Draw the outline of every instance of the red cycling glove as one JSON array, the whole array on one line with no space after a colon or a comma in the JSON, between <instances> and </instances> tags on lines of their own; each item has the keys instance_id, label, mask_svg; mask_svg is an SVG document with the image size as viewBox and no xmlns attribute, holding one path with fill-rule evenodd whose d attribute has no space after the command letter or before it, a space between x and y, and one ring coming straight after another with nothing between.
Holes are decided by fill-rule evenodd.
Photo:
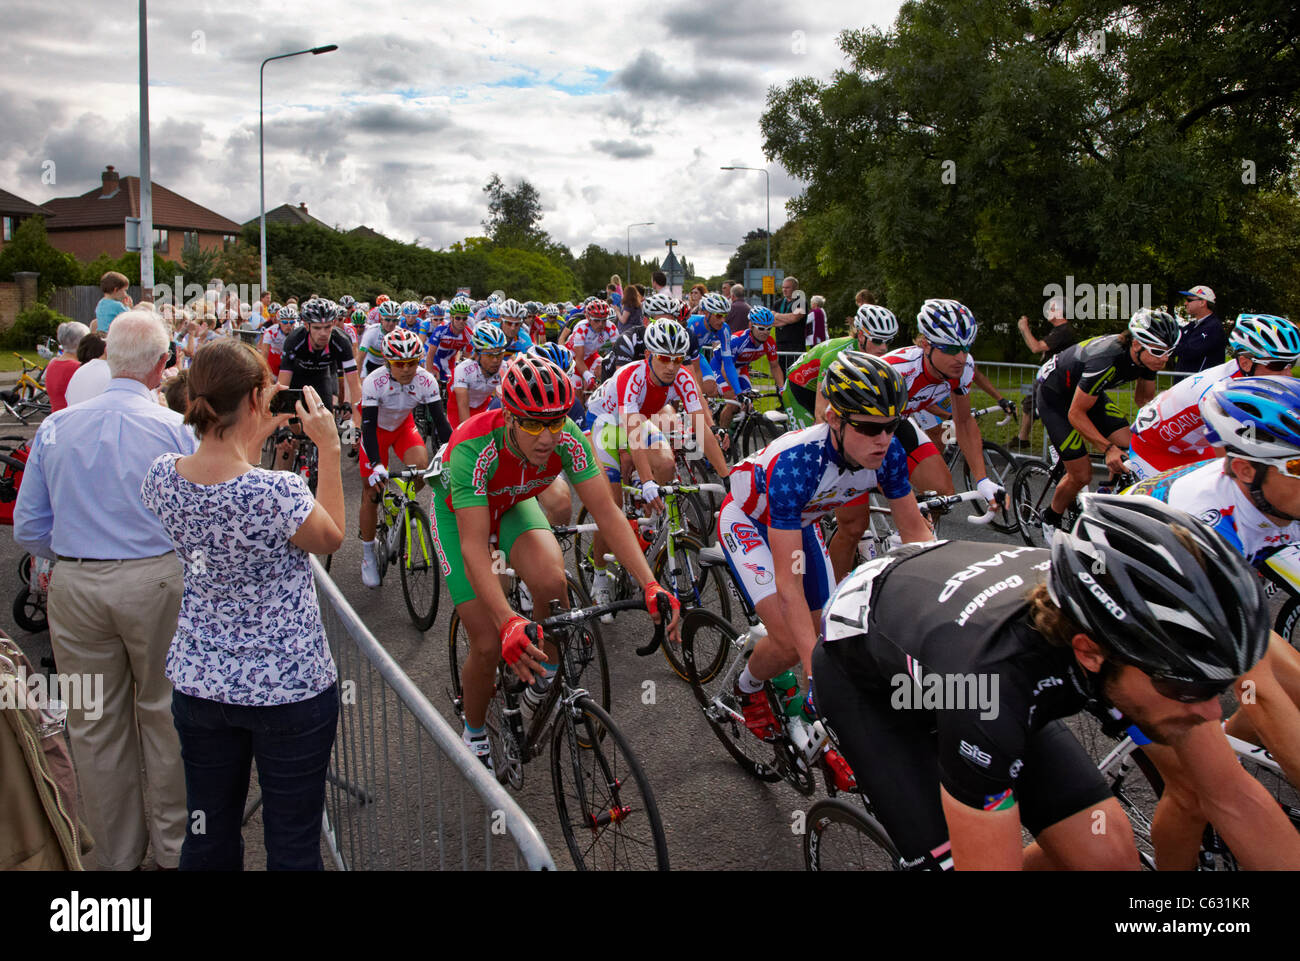
<instances>
[{"instance_id":1,"label":"red cycling glove","mask_svg":"<svg viewBox=\"0 0 1300 961\"><path fill-rule=\"evenodd\" d=\"M514 665L528 646L534 641L527 635L526 630L532 623L527 618L517 615L508 620L502 627L500 633L503 657L509 665ZM541 640L541 631L539 627L537 641L540 646Z\"/></svg>"},{"instance_id":2,"label":"red cycling glove","mask_svg":"<svg viewBox=\"0 0 1300 961\"><path fill-rule=\"evenodd\" d=\"M645 585L644 591L646 608L652 614L658 614L657 597L661 595L669 599L672 607L672 617L678 616L680 609L680 604L677 598L665 589L658 582L652 581Z\"/></svg>"}]
</instances>

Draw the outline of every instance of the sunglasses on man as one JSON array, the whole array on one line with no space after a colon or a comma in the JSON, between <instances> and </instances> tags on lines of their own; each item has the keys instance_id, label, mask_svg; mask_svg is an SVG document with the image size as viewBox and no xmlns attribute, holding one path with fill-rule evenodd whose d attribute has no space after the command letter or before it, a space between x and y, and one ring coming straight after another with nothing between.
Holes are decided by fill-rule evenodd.
<instances>
[{"instance_id":1,"label":"sunglasses on man","mask_svg":"<svg viewBox=\"0 0 1300 961\"><path fill-rule=\"evenodd\" d=\"M515 418L515 425L531 436L539 436L545 428L553 434L558 434L564 428L567 418L567 414L554 418L547 419L525 418Z\"/></svg>"},{"instance_id":2,"label":"sunglasses on man","mask_svg":"<svg viewBox=\"0 0 1300 961\"><path fill-rule=\"evenodd\" d=\"M653 359L665 365L680 366L685 363L685 358L681 356L677 356L658 354L653 354Z\"/></svg>"},{"instance_id":3,"label":"sunglasses on man","mask_svg":"<svg viewBox=\"0 0 1300 961\"><path fill-rule=\"evenodd\" d=\"M969 352L969 346L961 345L933 345L936 349L945 354L951 356L955 356Z\"/></svg>"},{"instance_id":4,"label":"sunglasses on man","mask_svg":"<svg viewBox=\"0 0 1300 961\"><path fill-rule=\"evenodd\" d=\"M845 423L858 434L869 437L876 437L883 433L895 434L901 424L902 418L898 417L884 423L876 422L856 421L845 418Z\"/></svg>"}]
</instances>

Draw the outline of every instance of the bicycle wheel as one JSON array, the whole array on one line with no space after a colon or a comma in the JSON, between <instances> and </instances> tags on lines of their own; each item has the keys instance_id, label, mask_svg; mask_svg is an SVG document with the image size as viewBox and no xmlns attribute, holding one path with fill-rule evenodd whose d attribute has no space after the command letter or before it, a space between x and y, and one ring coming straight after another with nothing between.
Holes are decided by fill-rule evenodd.
<instances>
[{"instance_id":1,"label":"bicycle wheel","mask_svg":"<svg viewBox=\"0 0 1300 961\"><path fill-rule=\"evenodd\" d=\"M553 788L561 829L578 870L667 870L669 866L666 840L653 791L634 752L607 712L583 695L563 707L563 719L554 726L551 758Z\"/></svg>"},{"instance_id":2,"label":"bicycle wheel","mask_svg":"<svg viewBox=\"0 0 1300 961\"><path fill-rule=\"evenodd\" d=\"M1045 543L1042 532L1042 519L1044 511L1050 506L1055 484L1051 467L1041 460L1031 459L1022 463L1017 470L1011 486L1012 507L1021 537L1028 546L1043 547Z\"/></svg>"},{"instance_id":3,"label":"bicycle wheel","mask_svg":"<svg viewBox=\"0 0 1300 961\"><path fill-rule=\"evenodd\" d=\"M1003 488L1009 495L1018 466L1015 457L1005 448L991 440L983 440L983 458L987 477ZM1003 533L1017 533L1019 526L1014 511L1009 507L1005 510L998 511L989 526ZM972 479L969 466L962 457L964 490L972 490L975 485Z\"/></svg>"},{"instance_id":4,"label":"bicycle wheel","mask_svg":"<svg viewBox=\"0 0 1300 961\"><path fill-rule=\"evenodd\" d=\"M409 615L419 631L429 631L436 617L440 593L441 577L434 553L431 529L427 515L419 506L410 505L404 518L399 536L398 562L403 593Z\"/></svg>"},{"instance_id":5,"label":"bicycle wheel","mask_svg":"<svg viewBox=\"0 0 1300 961\"><path fill-rule=\"evenodd\" d=\"M592 533L579 533L574 536L573 546L574 554L574 564L577 575L577 580L585 595L590 595L592 588L593 566L591 555L594 539ZM615 585L611 601L630 596L630 581L624 569L615 562L610 562L607 568L614 577ZM592 524L592 519L584 505L579 514L575 524L579 525Z\"/></svg>"},{"instance_id":6,"label":"bicycle wheel","mask_svg":"<svg viewBox=\"0 0 1300 961\"><path fill-rule=\"evenodd\" d=\"M15 623L24 630L33 633L39 633L48 629L48 621L47 617L45 599L42 595L34 593L25 587L16 595L12 608L12 612Z\"/></svg>"},{"instance_id":7,"label":"bicycle wheel","mask_svg":"<svg viewBox=\"0 0 1300 961\"><path fill-rule=\"evenodd\" d=\"M685 613L681 619L682 660L687 668L692 690L712 730L739 765L749 774L763 781L774 782L781 780L782 775L775 763L774 746L755 737L745 725L733 688L748 658L747 632L739 632L713 612L697 608ZM712 663L719 648L723 650L722 667L707 681L698 666Z\"/></svg>"},{"instance_id":8,"label":"bicycle wheel","mask_svg":"<svg viewBox=\"0 0 1300 961\"><path fill-rule=\"evenodd\" d=\"M868 814L860 800L853 802L837 798L819 800L807 811L803 844L805 867L808 871L879 871L900 870L901 858L888 834L875 818Z\"/></svg>"},{"instance_id":9,"label":"bicycle wheel","mask_svg":"<svg viewBox=\"0 0 1300 961\"><path fill-rule=\"evenodd\" d=\"M778 427L761 414L756 412L748 418L740 438L741 460L749 457L765 448L782 434Z\"/></svg>"},{"instance_id":10,"label":"bicycle wheel","mask_svg":"<svg viewBox=\"0 0 1300 961\"><path fill-rule=\"evenodd\" d=\"M716 566L706 566L698 556L704 545L690 534L674 537L676 575L670 572L667 544L663 545L652 563L652 572L656 580L677 598L683 610L699 608L715 611L729 624L731 617L730 596L723 571ZM718 644L711 649L696 647L697 668L702 682L707 684L719 670L726 650L725 646ZM665 658L678 676L689 683L690 676L679 649L666 637L661 649Z\"/></svg>"},{"instance_id":11,"label":"bicycle wheel","mask_svg":"<svg viewBox=\"0 0 1300 961\"><path fill-rule=\"evenodd\" d=\"M1286 602L1282 607L1276 619L1273 630L1277 633L1293 647L1300 650L1300 596L1295 596Z\"/></svg>"}]
</instances>

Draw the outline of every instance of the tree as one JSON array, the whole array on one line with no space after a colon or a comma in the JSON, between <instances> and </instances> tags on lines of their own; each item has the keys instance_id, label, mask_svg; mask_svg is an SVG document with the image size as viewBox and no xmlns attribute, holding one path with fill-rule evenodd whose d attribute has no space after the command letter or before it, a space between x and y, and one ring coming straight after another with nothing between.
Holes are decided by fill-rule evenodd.
<instances>
[{"instance_id":1,"label":"tree","mask_svg":"<svg viewBox=\"0 0 1300 961\"><path fill-rule=\"evenodd\" d=\"M481 222L494 243L500 246L509 246L531 249L547 246L551 239L539 227L542 216L542 206L539 193L527 179L520 180L513 190L508 189L499 176L493 173L483 191L488 197L488 218Z\"/></svg>"},{"instance_id":2,"label":"tree","mask_svg":"<svg viewBox=\"0 0 1300 961\"><path fill-rule=\"evenodd\" d=\"M30 271L38 272L38 298L45 302L55 287L78 284L82 270L73 256L57 249L49 243L43 216L34 216L24 220L13 234L13 239L0 250L0 279L11 281L15 272Z\"/></svg>"},{"instance_id":3,"label":"tree","mask_svg":"<svg viewBox=\"0 0 1300 961\"><path fill-rule=\"evenodd\" d=\"M858 284L868 286L904 320L928 296L955 296L969 304L983 323L981 353L988 357L992 325L1039 313L1048 283L1151 284L1153 303L1173 303L1189 283L1211 282L1223 307L1284 311L1300 305L1300 251L1279 240L1300 230L1300 207L1295 203L1295 139L1300 130L1300 14L1291 4L1177 0L1135 5L1103 0L979 0L918 0L904 4L891 30L847 30L838 39L847 63L827 84L803 77L771 90L761 122L765 152L809 186L790 206L803 234L788 253L836 298L832 318L851 306L837 299ZM1078 323L1087 334L1117 330L1119 319ZM1008 353L1021 349L1013 327L999 342Z\"/></svg>"}]
</instances>

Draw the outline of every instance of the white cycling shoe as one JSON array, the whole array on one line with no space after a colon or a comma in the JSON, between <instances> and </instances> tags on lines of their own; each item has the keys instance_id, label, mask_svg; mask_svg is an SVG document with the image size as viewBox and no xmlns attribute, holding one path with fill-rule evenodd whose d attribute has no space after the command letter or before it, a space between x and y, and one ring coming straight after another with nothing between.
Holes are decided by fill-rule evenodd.
<instances>
[{"instance_id":1,"label":"white cycling shoe","mask_svg":"<svg viewBox=\"0 0 1300 961\"><path fill-rule=\"evenodd\" d=\"M378 588L381 583L376 559L373 547L363 544L363 553L361 567L363 585L370 589Z\"/></svg>"}]
</instances>

